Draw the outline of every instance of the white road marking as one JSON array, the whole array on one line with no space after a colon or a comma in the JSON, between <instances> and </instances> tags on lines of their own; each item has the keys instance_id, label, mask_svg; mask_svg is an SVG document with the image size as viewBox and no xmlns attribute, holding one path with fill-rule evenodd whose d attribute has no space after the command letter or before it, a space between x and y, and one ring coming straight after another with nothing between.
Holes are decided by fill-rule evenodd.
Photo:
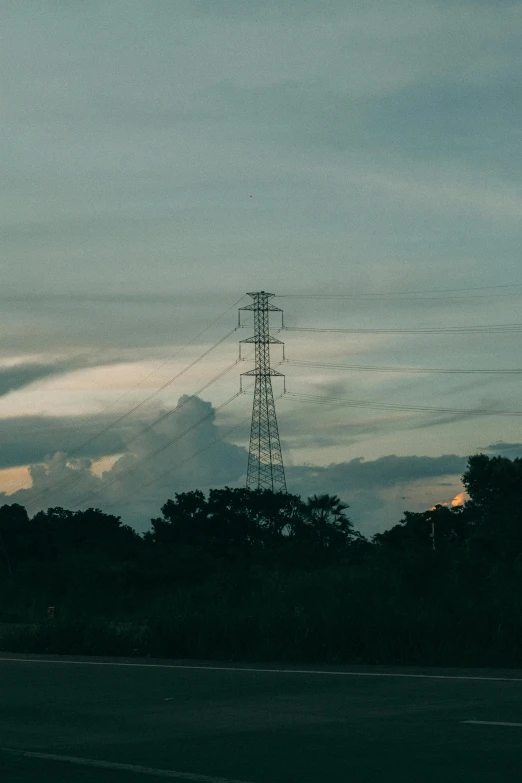
<instances>
[{"instance_id":1,"label":"white road marking","mask_svg":"<svg viewBox=\"0 0 522 783\"><path fill-rule=\"evenodd\" d=\"M468 675L445 675L379 672L330 671L326 670L304 670L265 668L239 667L226 667L195 665L167 664L129 663L113 661L84 661L11 658L0 657L0 661L32 663L81 665L96 666L112 666L142 668L149 668L237 672L286 674L317 675L367 677L384 677L459 680L509 682L522 682L522 678L512 677L478 676Z\"/></svg>"},{"instance_id":2,"label":"white road marking","mask_svg":"<svg viewBox=\"0 0 522 783\"><path fill-rule=\"evenodd\" d=\"M511 722L495 721L466 720L461 722L466 724L485 725L508 726L515 727L522 727L522 723Z\"/></svg>"},{"instance_id":3,"label":"white road marking","mask_svg":"<svg viewBox=\"0 0 522 783\"><path fill-rule=\"evenodd\" d=\"M128 764L74 757L17 750L4 748L0 748L0 752L3 752L17 756L47 760L65 762L78 765L126 771L159 777L174 778L203 783L251 783L248 781L242 781L198 774L180 772L172 770L160 769Z\"/></svg>"}]
</instances>

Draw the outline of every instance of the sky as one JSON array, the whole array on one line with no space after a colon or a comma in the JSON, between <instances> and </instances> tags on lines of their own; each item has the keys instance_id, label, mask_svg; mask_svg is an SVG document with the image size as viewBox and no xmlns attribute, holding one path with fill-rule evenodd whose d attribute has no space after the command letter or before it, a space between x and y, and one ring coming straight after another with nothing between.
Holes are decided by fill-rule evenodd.
<instances>
[{"instance_id":1,"label":"sky","mask_svg":"<svg viewBox=\"0 0 522 783\"><path fill-rule=\"evenodd\" d=\"M22 3L0 2L1 212L0 487L3 502L23 502L31 513L50 506L101 507L143 531L175 492L245 484L252 396L239 392L239 374L253 366L250 358L237 364L238 342L252 334L247 312L237 330L237 309L249 303L247 292L266 290L284 311L286 364L278 347L272 348L273 365L286 374L287 395L275 378L274 393L289 491L307 495L329 492L341 496L356 527L369 536L398 522L403 512L451 502L461 491L467 456L479 452L522 457L520 374L483 371L521 369L518 331L397 332L298 331L306 329L381 330L463 328L522 323L520 255L522 105L520 95L522 3L509 1L303 0L103 0L46 0ZM398 373L396 368L453 369L460 373ZM331 399L329 403L299 399L298 394Z\"/></svg>"}]
</instances>

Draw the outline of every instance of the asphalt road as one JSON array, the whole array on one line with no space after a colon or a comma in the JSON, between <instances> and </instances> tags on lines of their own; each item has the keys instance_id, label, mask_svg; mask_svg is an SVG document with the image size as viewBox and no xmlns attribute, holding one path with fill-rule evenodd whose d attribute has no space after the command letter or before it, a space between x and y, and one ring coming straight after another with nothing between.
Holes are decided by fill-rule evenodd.
<instances>
[{"instance_id":1,"label":"asphalt road","mask_svg":"<svg viewBox=\"0 0 522 783\"><path fill-rule=\"evenodd\" d=\"M258 783L391 783L513 782L522 779L522 670L439 670L406 668L348 667L285 667L277 666L245 667L181 662L60 658L53 656L18 656L5 653L0 658L0 779L6 783L115 783L152 781L158 777L214 783L219 780Z\"/></svg>"}]
</instances>

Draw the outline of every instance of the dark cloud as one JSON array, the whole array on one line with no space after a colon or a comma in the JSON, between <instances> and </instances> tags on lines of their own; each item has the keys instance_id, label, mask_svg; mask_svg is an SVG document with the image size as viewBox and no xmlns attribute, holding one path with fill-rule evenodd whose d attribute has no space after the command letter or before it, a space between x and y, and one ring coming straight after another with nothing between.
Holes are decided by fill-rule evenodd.
<instances>
[{"instance_id":1,"label":"dark cloud","mask_svg":"<svg viewBox=\"0 0 522 783\"><path fill-rule=\"evenodd\" d=\"M88 357L85 358L81 357L53 363L27 363L6 367L0 369L0 397L18 389L23 388L33 383L53 376L60 375L85 367L91 366L91 362Z\"/></svg>"},{"instance_id":2,"label":"dark cloud","mask_svg":"<svg viewBox=\"0 0 522 783\"><path fill-rule=\"evenodd\" d=\"M499 157L498 149L488 142L494 134L502 147L503 155L510 150L515 164L512 174L514 179L520 170L516 150L516 135L513 131L521 123L522 109L519 104L514 105L513 97L517 89L516 73L487 84L454 81L454 74L449 74L444 79L412 84L390 94L370 97L346 104L339 102L335 121L339 124L348 120L349 111L353 111L352 128L361 147L369 151L378 148L409 159L415 158L425 161L447 160L450 154L458 158L463 154L479 156L482 163L496 164Z\"/></svg>"},{"instance_id":3,"label":"dark cloud","mask_svg":"<svg viewBox=\"0 0 522 783\"><path fill-rule=\"evenodd\" d=\"M335 484L337 494L370 489L387 487L417 480L462 473L466 464L466 458L452 454L436 457L387 455L374 460L365 461L362 457L324 467L309 467L297 466L288 470L289 481L303 486L309 481L315 484L327 482L330 487Z\"/></svg>"},{"instance_id":4,"label":"dark cloud","mask_svg":"<svg viewBox=\"0 0 522 783\"><path fill-rule=\"evenodd\" d=\"M474 419L484 419L485 415L480 413L478 414L471 409L469 411L465 411L453 413L441 414L437 415L428 413L415 414L416 422L407 424L406 429L427 429L435 427L439 427L450 424L453 425L466 421L470 421ZM495 410L491 410L491 416L495 414Z\"/></svg>"},{"instance_id":5,"label":"dark cloud","mask_svg":"<svg viewBox=\"0 0 522 783\"><path fill-rule=\"evenodd\" d=\"M75 449L81 444L92 439L114 420L115 415L102 415L94 417L85 416L67 417L25 416L0 419L0 468L12 467L42 462L49 455L59 450ZM110 454L120 453L123 441L137 425L129 420L115 428L109 429L79 451L79 455L93 459ZM152 417L152 413L141 415L140 420L145 422Z\"/></svg>"},{"instance_id":6,"label":"dark cloud","mask_svg":"<svg viewBox=\"0 0 522 783\"><path fill-rule=\"evenodd\" d=\"M511 459L522 457L522 443L516 442L511 442L497 441L479 450L487 453L507 457Z\"/></svg>"},{"instance_id":7,"label":"dark cloud","mask_svg":"<svg viewBox=\"0 0 522 783\"><path fill-rule=\"evenodd\" d=\"M4 368L0 369L0 396L3 396L14 390L22 388L40 379L64 372L64 368L59 368L55 365L35 364L20 364L12 367Z\"/></svg>"}]
</instances>

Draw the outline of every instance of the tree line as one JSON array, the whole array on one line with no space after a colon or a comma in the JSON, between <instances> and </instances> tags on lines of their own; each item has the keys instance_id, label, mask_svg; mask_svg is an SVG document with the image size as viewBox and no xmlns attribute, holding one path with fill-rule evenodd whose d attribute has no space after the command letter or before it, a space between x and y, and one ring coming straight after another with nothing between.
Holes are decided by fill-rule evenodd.
<instances>
[{"instance_id":1,"label":"tree line","mask_svg":"<svg viewBox=\"0 0 522 783\"><path fill-rule=\"evenodd\" d=\"M347 516L348 507L336 495L314 495L305 500L296 495L228 488L180 493L166 502L146 533L140 534L116 517L94 508L79 512L54 507L30 517L23 506L8 503L0 508L0 644L0 648L32 652L86 653L227 659L471 665L520 665L522 654L522 460L478 455L470 457L462 480L469 500L457 507L438 506L420 513L406 512L396 526L367 540ZM27 623L28 627L11 627L9 623Z\"/></svg>"}]
</instances>

